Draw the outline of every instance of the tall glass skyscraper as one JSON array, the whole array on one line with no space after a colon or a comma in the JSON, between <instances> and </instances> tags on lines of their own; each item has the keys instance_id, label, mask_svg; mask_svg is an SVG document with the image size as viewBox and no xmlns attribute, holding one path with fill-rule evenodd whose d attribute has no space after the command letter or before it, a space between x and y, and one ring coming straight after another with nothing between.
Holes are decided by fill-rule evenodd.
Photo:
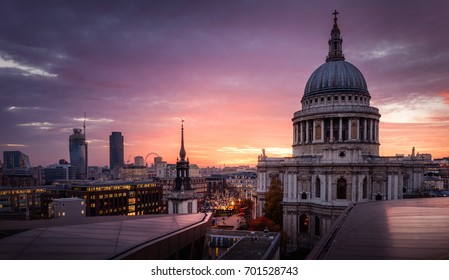
<instances>
[{"instance_id":1,"label":"tall glass skyscraper","mask_svg":"<svg viewBox=\"0 0 449 280\"><path fill-rule=\"evenodd\" d=\"M86 138L84 133L82 133L82 129L74 128L72 136L71 134L69 140L70 162L71 166L76 166L76 179L87 179L87 165L88 167L87 159L88 154Z\"/></svg>"},{"instance_id":2,"label":"tall glass skyscraper","mask_svg":"<svg viewBox=\"0 0 449 280\"><path fill-rule=\"evenodd\" d=\"M124 138L121 132L112 132L109 138L110 146L110 168L111 170L115 168L120 168L124 166Z\"/></svg>"}]
</instances>

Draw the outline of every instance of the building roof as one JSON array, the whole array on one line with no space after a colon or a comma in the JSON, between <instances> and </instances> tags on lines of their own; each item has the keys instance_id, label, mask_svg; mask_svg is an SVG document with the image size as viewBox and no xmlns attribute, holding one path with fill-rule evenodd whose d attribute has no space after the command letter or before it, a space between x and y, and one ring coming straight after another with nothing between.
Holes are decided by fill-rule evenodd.
<instances>
[{"instance_id":1,"label":"building roof","mask_svg":"<svg viewBox=\"0 0 449 280\"><path fill-rule=\"evenodd\" d=\"M318 244L309 255L308 259L353 260L366 259L370 260L377 259L449 259L449 197L441 198L427 198L378 201L357 204L344 214L335 222L334 227Z\"/></svg>"},{"instance_id":2,"label":"building roof","mask_svg":"<svg viewBox=\"0 0 449 280\"><path fill-rule=\"evenodd\" d=\"M76 197L69 197L67 198L54 198L52 199L53 201L62 202L79 201L84 201L84 199Z\"/></svg>"},{"instance_id":3,"label":"building roof","mask_svg":"<svg viewBox=\"0 0 449 280\"><path fill-rule=\"evenodd\" d=\"M241 239L235 244L218 259L223 260L263 260L270 259L276 252L279 248L280 240L280 234L276 232L254 232L246 231L224 230L217 230L215 229L211 231L210 235L216 237L239 238Z\"/></svg>"},{"instance_id":4,"label":"building roof","mask_svg":"<svg viewBox=\"0 0 449 280\"><path fill-rule=\"evenodd\" d=\"M64 219L29 221L5 221L0 224L0 232L9 231L17 233L0 239L0 259L12 260L16 259L41 260L64 260L107 259L116 257L131 249L168 235L173 234L184 229L203 222L207 215L203 213L196 214L176 215L119 216L101 217L88 217L76 220L64 221Z\"/></svg>"}]
</instances>

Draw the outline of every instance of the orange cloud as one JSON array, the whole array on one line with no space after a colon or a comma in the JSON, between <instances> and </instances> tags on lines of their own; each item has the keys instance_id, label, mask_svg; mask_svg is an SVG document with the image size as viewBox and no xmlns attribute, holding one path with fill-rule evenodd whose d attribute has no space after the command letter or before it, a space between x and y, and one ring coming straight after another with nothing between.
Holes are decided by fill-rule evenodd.
<instances>
[{"instance_id":1,"label":"orange cloud","mask_svg":"<svg viewBox=\"0 0 449 280\"><path fill-rule=\"evenodd\" d=\"M448 104L449 106L449 90L448 92L444 92L439 95L443 97L443 99L444 103Z\"/></svg>"}]
</instances>

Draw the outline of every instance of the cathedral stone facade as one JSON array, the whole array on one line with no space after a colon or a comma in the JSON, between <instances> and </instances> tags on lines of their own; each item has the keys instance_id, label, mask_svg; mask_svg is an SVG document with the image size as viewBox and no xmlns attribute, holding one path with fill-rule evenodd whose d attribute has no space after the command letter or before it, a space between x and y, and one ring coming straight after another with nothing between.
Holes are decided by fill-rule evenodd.
<instances>
[{"instance_id":1,"label":"cathedral stone facade","mask_svg":"<svg viewBox=\"0 0 449 280\"><path fill-rule=\"evenodd\" d=\"M325 62L315 70L307 81L301 103L302 109L293 114L293 146L292 157L284 158L269 158L264 153L258 158L257 212L259 216L264 214L265 196L273 176L277 176L282 180L284 194L283 199L283 228L289 237L288 249L293 251L301 247L312 247L329 229L331 225L349 204L379 200L389 200L402 199L403 194L421 186L424 163L417 158L413 159L401 156L387 157L379 157L379 121L381 116L377 108L370 106L371 97L364 77L358 68L345 60L342 48L342 39L337 21L337 12L334 12L334 21L329 42L329 51Z\"/></svg>"}]
</instances>

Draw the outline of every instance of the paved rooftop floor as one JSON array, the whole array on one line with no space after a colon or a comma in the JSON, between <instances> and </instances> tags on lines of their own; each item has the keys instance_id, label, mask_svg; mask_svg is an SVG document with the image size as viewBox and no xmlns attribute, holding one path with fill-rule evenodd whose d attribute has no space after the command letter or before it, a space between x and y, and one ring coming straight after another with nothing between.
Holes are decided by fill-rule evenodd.
<instances>
[{"instance_id":1,"label":"paved rooftop floor","mask_svg":"<svg viewBox=\"0 0 449 280\"><path fill-rule=\"evenodd\" d=\"M203 221L204 214L199 214L173 215L153 215L130 217L123 216L111 217L88 217L78 220L70 220L58 219L46 221L14 221L1 223L0 229L21 229L25 231L0 239L0 259L12 260L17 259L42 260L73 259L77 260L94 259L107 259L122 251L139 244L153 240Z\"/></svg>"},{"instance_id":2,"label":"paved rooftop floor","mask_svg":"<svg viewBox=\"0 0 449 280\"><path fill-rule=\"evenodd\" d=\"M342 223L340 230L335 236L325 257L332 260L343 259L349 260L370 259L426 259L430 260L443 259L449 259L449 198L441 198L409 199L390 201L376 201L365 203L360 203L354 206Z\"/></svg>"}]
</instances>

